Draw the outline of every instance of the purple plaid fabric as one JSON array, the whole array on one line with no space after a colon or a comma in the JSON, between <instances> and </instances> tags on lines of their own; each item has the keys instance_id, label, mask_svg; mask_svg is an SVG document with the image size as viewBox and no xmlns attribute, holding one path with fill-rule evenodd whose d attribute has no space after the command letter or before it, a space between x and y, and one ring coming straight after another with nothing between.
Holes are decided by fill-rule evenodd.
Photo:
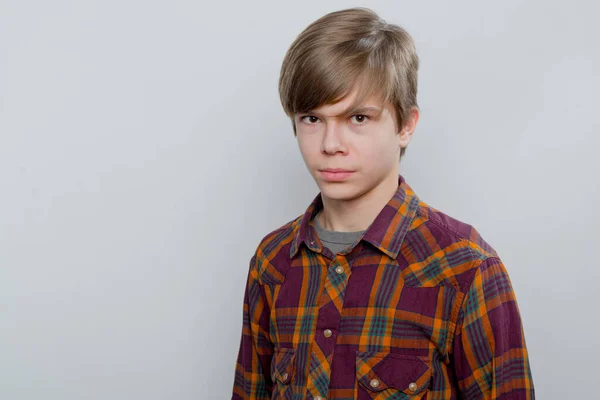
<instances>
[{"instance_id":1,"label":"purple plaid fabric","mask_svg":"<svg viewBox=\"0 0 600 400\"><path fill-rule=\"evenodd\" d=\"M450 217L420 200L400 174L397 191L360 238L346 251L335 255L317 238L312 219L323 206L320 192L304 214L268 234L262 239L250 261L244 297L242 330L231 399L313 399L317 400L390 399L534 399L534 390L519 309L507 272L498 254L480 235L474 227Z\"/></svg>"}]
</instances>

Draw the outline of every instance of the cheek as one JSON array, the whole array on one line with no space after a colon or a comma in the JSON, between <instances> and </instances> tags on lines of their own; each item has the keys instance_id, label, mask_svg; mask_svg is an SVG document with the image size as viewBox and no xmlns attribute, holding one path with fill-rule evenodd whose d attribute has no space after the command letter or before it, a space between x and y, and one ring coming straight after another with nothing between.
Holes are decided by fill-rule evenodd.
<instances>
[{"instance_id":1,"label":"cheek","mask_svg":"<svg viewBox=\"0 0 600 400\"><path fill-rule=\"evenodd\" d=\"M376 144L371 143L367 144L365 143L363 147L358 149L358 154L364 165L369 165L374 169L388 170L397 160L396 147L397 143L383 142L384 143L379 142Z\"/></svg>"},{"instance_id":2,"label":"cheek","mask_svg":"<svg viewBox=\"0 0 600 400\"><path fill-rule=\"evenodd\" d=\"M395 147L397 144L396 142L386 141L365 141L365 142L358 144L356 148L357 152L359 153L361 158L367 158L386 159L395 152Z\"/></svg>"},{"instance_id":3,"label":"cheek","mask_svg":"<svg viewBox=\"0 0 600 400\"><path fill-rule=\"evenodd\" d=\"M315 150L315 145L306 140L298 139L298 145L303 159L307 161L314 158L315 157L315 153L319 149Z\"/></svg>"}]
</instances>

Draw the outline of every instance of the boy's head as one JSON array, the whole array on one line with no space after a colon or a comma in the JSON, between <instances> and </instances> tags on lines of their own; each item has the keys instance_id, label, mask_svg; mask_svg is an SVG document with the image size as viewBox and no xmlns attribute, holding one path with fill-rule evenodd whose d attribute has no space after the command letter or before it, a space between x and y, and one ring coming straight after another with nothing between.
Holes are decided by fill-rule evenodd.
<instances>
[{"instance_id":1,"label":"boy's head","mask_svg":"<svg viewBox=\"0 0 600 400\"><path fill-rule=\"evenodd\" d=\"M279 83L280 98L285 112L292 121L293 130L308 168L313 175L326 168L344 168L368 175L377 181L385 175L397 179L398 162L404 153L418 120L417 79L419 62L413 38L400 26L387 23L371 10L366 8L352 8L330 13L311 23L293 42L283 61ZM357 106L377 106L383 111L355 111ZM339 152L346 156L338 159ZM349 112L340 115L344 109Z\"/></svg>"}]
</instances>

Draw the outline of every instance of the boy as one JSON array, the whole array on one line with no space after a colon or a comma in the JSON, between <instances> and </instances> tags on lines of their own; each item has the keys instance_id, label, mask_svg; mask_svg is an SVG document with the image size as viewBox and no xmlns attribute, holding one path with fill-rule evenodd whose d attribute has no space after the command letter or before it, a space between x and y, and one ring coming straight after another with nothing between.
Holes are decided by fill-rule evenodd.
<instances>
[{"instance_id":1,"label":"boy","mask_svg":"<svg viewBox=\"0 0 600 400\"><path fill-rule=\"evenodd\" d=\"M507 272L496 251L481 237L475 228L443 213L422 201L399 173L399 163L418 122L417 87L418 58L412 38L400 26L388 24L367 8L355 8L329 13L308 26L294 41L283 62L279 84L282 106L290 119L306 166L321 190L304 214L263 237L251 259L244 298L242 334L236 366L232 399L534 399L534 390L519 311Z\"/></svg>"}]
</instances>

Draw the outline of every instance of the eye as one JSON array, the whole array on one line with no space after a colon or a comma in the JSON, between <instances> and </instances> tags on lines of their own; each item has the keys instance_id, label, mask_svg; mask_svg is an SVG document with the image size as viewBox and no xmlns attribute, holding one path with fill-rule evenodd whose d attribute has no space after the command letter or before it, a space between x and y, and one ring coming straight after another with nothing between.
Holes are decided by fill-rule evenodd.
<instances>
[{"instance_id":1,"label":"eye","mask_svg":"<svg viewBox=\"0 0 600 400\"><path fill-rule=\"evenodd\" d=\"M354 115L350 118L355 118L356 116L357 123L358 121L357 125L363 125L369 118L368 116L364 115L357 114L359 115Z\"/></svg>"},{"instance_id":2,"label":"eye","mask_svg":"<svg viewBox=\"0 0 600 400\"><path fill-rule=\"evenodd\" d=\"M308 115L301 117L300 120L309 124L312 124L318 121L318 118L314 116ZM308 120L305 119L308 118ZM306 122L309 121L311 122Z\"/></svg>"}]
</instances>

